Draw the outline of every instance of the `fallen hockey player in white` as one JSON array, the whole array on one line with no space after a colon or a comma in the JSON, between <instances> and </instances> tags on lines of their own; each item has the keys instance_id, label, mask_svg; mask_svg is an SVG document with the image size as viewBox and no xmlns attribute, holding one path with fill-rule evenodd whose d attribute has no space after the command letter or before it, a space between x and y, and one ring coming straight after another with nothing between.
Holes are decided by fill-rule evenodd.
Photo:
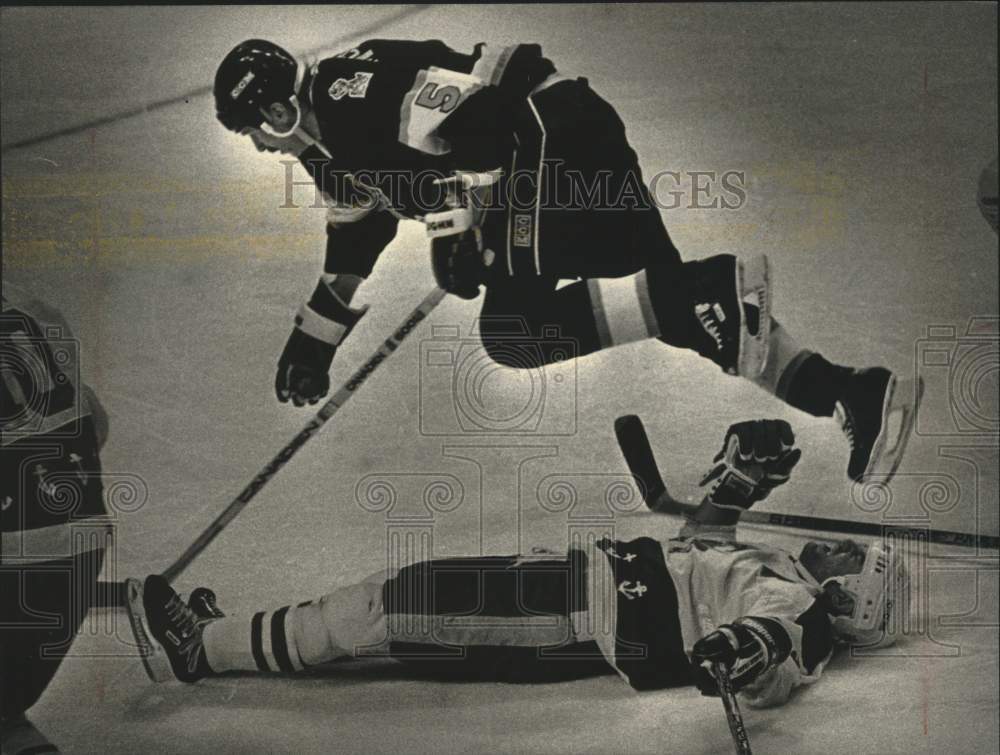
<instances>
[{"instance_id":1,"label":"fallen hockey player in white","mask_svg":"<svg viewBox=\"0 0 1000 755\"><path fill-rule=\"evenodd\" d=\"M484 680L553 680L614 671L639 691L691 684L707 694L717 693L711 665L721 662L729 668L733 686L748 705L760 707L784 704L795 687L818 680L837 644L889 645L895 610L907 605L908 578L901 555L881 541L864 546L846 539L834 546L809 541L798 556L768 545L736 541L734 528L741 513L785 482L801 455L787 422L771 420L732 425L706 482L710 486L701 505L676 537L662 540L643 537L628 542L603 540L590 549L528 556L484 556L430 560L383 572L307 603L229 616L218 609L212 591L198 587L185 602L160 575L128 581L129 617L151 679L195 682L209 675L235 671L296 673L343 657L380 656L421 663L428 672Z\"/></svg>"}]
</instances>

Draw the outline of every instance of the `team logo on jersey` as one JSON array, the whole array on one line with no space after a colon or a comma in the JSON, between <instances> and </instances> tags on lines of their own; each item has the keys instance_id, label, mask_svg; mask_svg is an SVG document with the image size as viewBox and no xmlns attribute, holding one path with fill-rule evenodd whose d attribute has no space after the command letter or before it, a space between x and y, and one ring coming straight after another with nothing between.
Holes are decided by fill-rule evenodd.
<instances>
[{"instance_id":1,"label":"team logo on jersey","mask_svg":"<svg viewBox=\"0 0 1000 755\"><path fill-rule=\"evenodd\" d=\"M240 81L235 86L231 91L230 95L232 100L237 100L244 90L255 77L254 71L248 71Z\"/></svg>"},{"instance_id":2,"label":"team logo on jersey","mask_svg":"<svg viewBox=\"0 0 1000 755\"><path fill-rule=\"evenodd\" d=\"M358 72L350 79L346 79L342 78L335 80L328 90L329 96L334 100L339 100L347 96L353 98L364 98L366 94L368 86L373 76L373 73L367 72Z\"/></svg>"},{"instance_id":3,"label":"team logo on jersey","mask_svg":"<svg viewBox=\"0 0 1000 755\"><path fill-rule=\"evenodd\" d=\"M514 217L513 245L517 247L532 247L532 217L530 214L518 213Z\"/></svg>"},{"instance_id":4,"label":"team logo on jersey","mask_svg":"<svg viewBox=\"0 0 1000 755\"><path fill-rule=\"evenodd\" d=\"M634 584L630 580L626 580L618 585L618 591L624 595L627 599L632 600L636 599L637 597L641 598L647 592L648 588L640 581L636 580Z\"/></svg>"}]
</instances>

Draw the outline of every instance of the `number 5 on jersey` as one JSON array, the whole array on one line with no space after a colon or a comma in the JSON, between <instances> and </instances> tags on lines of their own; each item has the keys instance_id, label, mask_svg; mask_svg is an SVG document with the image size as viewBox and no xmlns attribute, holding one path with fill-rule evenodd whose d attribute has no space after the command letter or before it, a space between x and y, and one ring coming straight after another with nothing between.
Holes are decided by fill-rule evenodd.
<instances>
[{"instance_id":1,"label":"number 5 on jersey","mask_svg":"<svg viewBox=\"0 0 1000 755\"><path fill-rule=\"evenodd\" d=\"M406 145L430 154L439 155L447 153L451 147L445 140L437 136L435 132L448 114L455 110L464 98L484 85L478 77L448 70L432 67L418 73L412 87L403 100L400 115L400 142Z\"/></svg>"}]
</instances>

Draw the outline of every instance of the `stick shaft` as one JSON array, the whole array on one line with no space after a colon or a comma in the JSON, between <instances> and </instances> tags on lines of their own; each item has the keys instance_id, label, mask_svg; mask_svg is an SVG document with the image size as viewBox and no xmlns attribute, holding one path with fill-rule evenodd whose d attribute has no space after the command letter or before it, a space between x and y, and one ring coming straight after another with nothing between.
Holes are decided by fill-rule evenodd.
<instances>
[{"instance_id":1,"label":"stick shaft","mask_svg":"<svg viewBox=\"0 0 1000 755\"><path fill-rule=\"evenodd\" d=\"M235 518L254 497L325 424L356 392L385 359L389 357L415 328L440 302L447 293L441 288L434 288L423 300L376 350L372 355L324 404L303 429L286 444L199 536L162 574L168 582L173 582L189 565Z\"/></svg>"},{"instance_id":2,"label":"stick shaft","mask_svg":"<svg viewBox=\"0 0 1000 755\"><path fill-rule=\"evenodd\" d=\"M723 663L714 663L714 670L720 694L725 711L729 727L738 755L752 755L749 739L732 685L728 670Z\"/></svg>"},{"instance_id":3,"label":"stick shaft","mask_svg":"<svg viewBox=\"0 0 1000 755\"><path fill-rule=\"evenodd\" d=\"M1000 538L993 535L927 528L916 525L909 526L890 523L866 522L773 512L748 511L741 513L740 522L745 523L795 528L823 532L830 532L878 537L884 535L887 529L895 533L907 532L916 536L926 536L931 543L993 549L1000 547ZM647 505L653 512L680 516L693 514L697 507L692 504L680 501L671 495L662 477L641 419L635 415L627 415L616 419L615 430L619 445L630 471L636 478Z\"/></svg>"}]
</instances>

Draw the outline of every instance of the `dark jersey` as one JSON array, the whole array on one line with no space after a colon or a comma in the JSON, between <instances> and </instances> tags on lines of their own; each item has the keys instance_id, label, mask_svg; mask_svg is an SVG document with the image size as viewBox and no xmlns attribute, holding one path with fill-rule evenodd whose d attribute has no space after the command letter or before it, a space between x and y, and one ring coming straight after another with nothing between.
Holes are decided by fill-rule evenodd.
<instances>
[{"instance_id":1,"label":"dark jersey","mask_svg":"<svg viewBox=\"0 0 1000 755\"><path fill-rule=\"evenodd\" d=\"M471 54L458 53L439 41L371 40L311 67L302 91L319 123L321 143L303 151L300 160L328 201L328 242L324 272L368 276L380 253L393 238L399 218L417 219L444 206L444 192L437 181L455 170L497 167L511 129L503 114L556 70L535 44L495 49L479 44Z\"/></svg>"},{"instance_id":2,"label":"dark jersey","mask_svg":"<svg viewBox=\"0 0 1000 755\"><path fill-rule=\"evenodd\" d=\"M4 558L31 556L23 551L24 543L31 542L45 549L66 541L69 535L63 530L69 525L104 513L99 456L99 435L106 433L106 419L96 397L80 380L79 345L58 311L35 299L14 300L5 292L0 320L0 504L0 529L3 533Z\"/></svg>"}]
</instances>

